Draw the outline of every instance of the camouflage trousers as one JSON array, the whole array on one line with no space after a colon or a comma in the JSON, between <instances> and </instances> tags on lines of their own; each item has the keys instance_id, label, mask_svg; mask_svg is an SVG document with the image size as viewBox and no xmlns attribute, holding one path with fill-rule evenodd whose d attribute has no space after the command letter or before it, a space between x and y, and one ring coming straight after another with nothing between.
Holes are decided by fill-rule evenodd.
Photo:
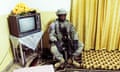
<instances>
[{"instance_id":1,"label":"camouflage trousers","mask_svg":"<svg viewBox=\"0 0 120 72\"><path fill-rule=\"evenodd\" d=\"M55 44L52 44L51 47L51 53L54 55L52 56L56 56L54 57L59 60L64 59L63 54L60 52ZM71 55L75 57L80 55L82 51L83 47L82 45L81 47L77 48L79 49L76 49L74 53L71 53L73 54Z\"/></svg>"}]
</instances>

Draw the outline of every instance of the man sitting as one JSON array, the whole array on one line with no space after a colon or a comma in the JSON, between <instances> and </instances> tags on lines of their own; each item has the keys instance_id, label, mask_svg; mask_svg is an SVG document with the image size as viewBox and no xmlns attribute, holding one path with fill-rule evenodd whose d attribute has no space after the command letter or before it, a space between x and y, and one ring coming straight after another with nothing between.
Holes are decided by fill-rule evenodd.
<instances>
[{"instance_id":1,"label":"man sitting","mask_svg":"<svg viewBox=\"0 0 120 72\"><path fill-rule=\"evenodd\" d=\"M77 67L80 67L80 65L75 59L75 57L79 56L82 51L83 47L83 44L82 43L78 41L78 37L76 32L72 24L67 20L66 19L67 12L63 9L59 9L56 13L56 14L58 17L53 23L52 21L52 25L51 23L49 29L49 34L51 46L51 51L54 56L60 61L54 64L56 65L53 65L57 68L61 66L61 63L62 65L65 61L65 59L63 55L64 53L64 51L66 51L68 55L68 63L71 59L72 60L72 64Z\"/></svg>"}]
</instances>

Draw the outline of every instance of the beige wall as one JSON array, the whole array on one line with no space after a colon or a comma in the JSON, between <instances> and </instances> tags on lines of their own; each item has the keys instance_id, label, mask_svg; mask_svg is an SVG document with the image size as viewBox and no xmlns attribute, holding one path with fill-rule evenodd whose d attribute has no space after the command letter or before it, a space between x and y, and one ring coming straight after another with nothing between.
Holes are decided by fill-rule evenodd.
<instances>
[{"instance_id":1,"label":"beige wall","mask_svg":"<svg viewBox=\"0 0 120 72\"><path fill-rule=\"evenodd\" d=\"M5 69L5 68L9 63L13 61L13 60L10 47L9 38L9 33L7 21L6 18L8 17L5 15L0 15L0 72Z\"/></svg>"}]
</instances>

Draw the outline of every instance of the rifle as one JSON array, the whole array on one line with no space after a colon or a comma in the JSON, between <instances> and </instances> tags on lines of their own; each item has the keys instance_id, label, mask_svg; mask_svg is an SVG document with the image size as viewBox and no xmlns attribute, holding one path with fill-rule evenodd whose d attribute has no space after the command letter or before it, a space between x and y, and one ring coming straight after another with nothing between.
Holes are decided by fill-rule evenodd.
<instances>
[{"instance_id":1,"label":"rifle","mask_svg":"<svg viewBox=\"0 0 120 72\"><path fill-rule=\"evenodd\" d=\"M69 32L66 31L68 30L64 27L63 29L62 27L61 33L63 37L62 38L63 46L62 46L65 52L66 51L69 59L70 56L71 57L73 51L72 47L73 49L73 43L71 38Z\"/></svg>"}]
</instances>

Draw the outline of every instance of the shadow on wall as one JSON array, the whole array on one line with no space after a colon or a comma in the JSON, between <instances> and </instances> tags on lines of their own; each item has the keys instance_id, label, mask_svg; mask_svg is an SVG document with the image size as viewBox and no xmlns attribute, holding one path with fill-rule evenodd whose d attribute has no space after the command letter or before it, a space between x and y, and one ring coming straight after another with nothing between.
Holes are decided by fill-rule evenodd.
<instances>
[{"instance_id":1,"label":"shadow on wall","mask_svg":"<svg viewBox=\"0 0 120 72\"><path fill-rule=\"evenodd\" d=\"M46 29L43 35L42 42L43 40L43 48L47 48L50 49L49 36L49 32L48 31L50 24L55 20L50 20L52 21L49 21L46 27Z\"/></svg>"}]
</instances>

